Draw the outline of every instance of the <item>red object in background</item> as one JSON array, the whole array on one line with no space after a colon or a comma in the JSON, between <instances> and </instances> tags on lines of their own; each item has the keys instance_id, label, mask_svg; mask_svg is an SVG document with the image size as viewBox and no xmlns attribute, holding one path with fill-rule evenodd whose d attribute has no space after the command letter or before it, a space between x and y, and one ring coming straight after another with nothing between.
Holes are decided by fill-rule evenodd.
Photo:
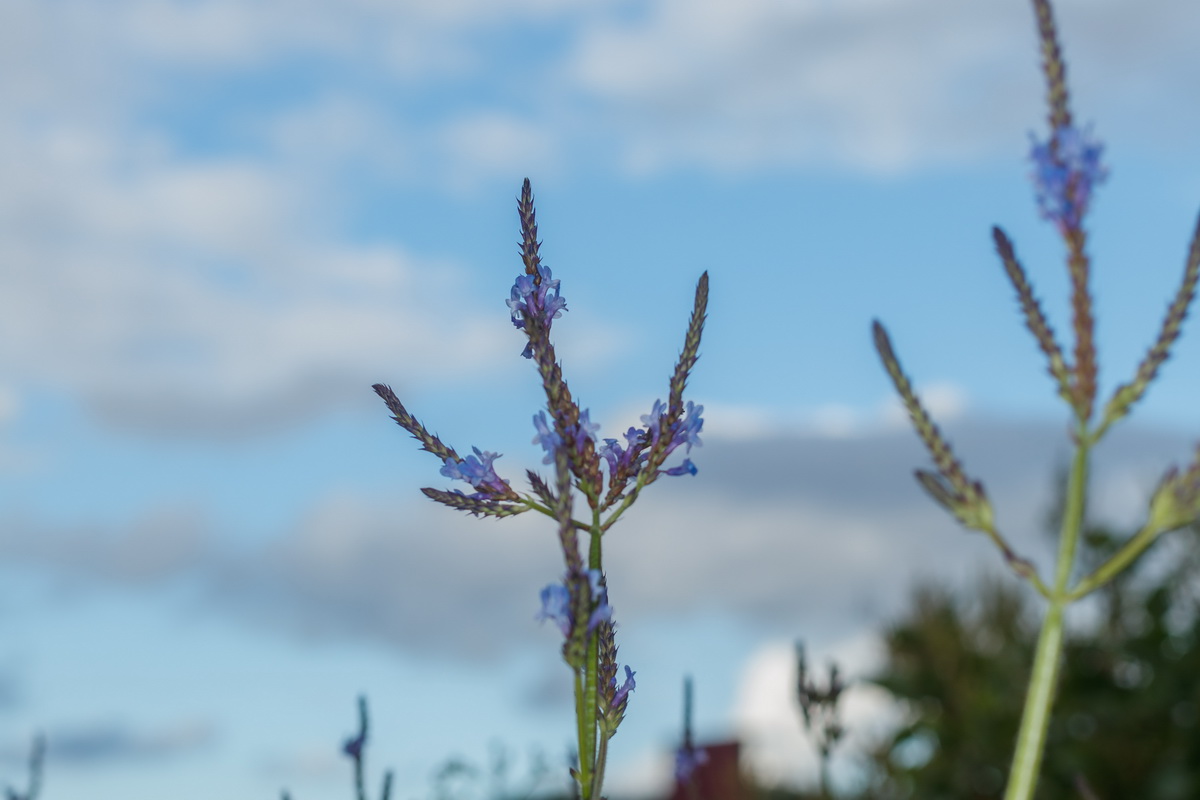
<instances>
[{"instance_id":1,"label":"red object in background","mask_svg":"<svg viewBox=\"0 0 1200 800\"><path fill-rule=\"evenodd\" d=\"M739 764L740 756L740 742L733 741L707 745L696 749L705 751L708 759L695 768L691 781L693 787L677 782L670 800L752 800L751 792L743 780Z\"/></svg>"}]
</instances>

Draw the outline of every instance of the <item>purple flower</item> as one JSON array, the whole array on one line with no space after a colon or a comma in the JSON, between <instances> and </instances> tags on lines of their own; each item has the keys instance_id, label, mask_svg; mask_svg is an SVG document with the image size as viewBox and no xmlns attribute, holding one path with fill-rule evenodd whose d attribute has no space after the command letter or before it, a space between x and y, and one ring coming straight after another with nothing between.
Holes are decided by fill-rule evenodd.
<instances>
[{"instance_id":1,"label":"purple flower","mask_svg":"<svg viewBox=\"0 0 1200 800\"><path fill-rule=\"evenodd\" d=\"M608 602L607 588L602 582L602 574L600 570L590 568L586 573L588 578L592 605L592 612L589 617L587 632L591 633L600 622L607 622L611 621L613 611Z\"/></svg>"},{"instance_id":2,"label":"purple flower","mask_svg":"<svg viewBox=\"0 0 1200 800\"><path fill-rule=\"evenodd\" d=\"M535 618L540 621L551 620L556 622L565 637L570 637L575 626L571 608L570 588L564 583L548 585L542 589L540 595L542 607ZM590 613L586 630L589 635L599 623L611 621L613 608L608 604L607 591L602 582L602 574L600 570L591 569L584 573L587 578L590 597Z\"/></svg>"},{"instance_id":3,"label":"purple flower","mask_svg":"<svg viewBox=\"0 0 1200 800\"><path fill-rule=\"evenodd\" d=\"M1101 163L1103 145L1091 137L1090 129L1081 130L1073 126L1058 127L1047 142L1041 143L1034 136L1030 157L1034 164L1033 179L1041 215L1046 219L1055 223L1062 232L1078 229L1088 206L1093 188L1107 177L1107 170Z\"/></svg>"},{"instance_id":4,"label":"purple flower","mask_svg":"<svg viewBox=\"0 0 1200 800\"><path fill-rule=\"evenodd\" d=\"M636 683L634 679L635 673L629 666L625 666L626 679L619 688L616 689L612 699L611 708L620 708L626 701L629 693L636 688ZM612 685L616 687L616 676L614 675L612 679Z\"/></svg>"},{"instance_id":5,"label":"purple flower","mask_svg":"<svg viewBox=\"0 0 1200 800\"><path fill-rule=\"evenodd\" d=\"M682 418L672 424L669 432L670 438L666 447L667 456L680 446L684 446L687 452L693 447L702 445L699 435L703 427L703 406L687 401ZM657 442L661 435L661 420L669 410L660 400L656 400L649 414L641 417L643 424L647 426L652 441ZM663 471L666 475L676 476L684 474L697 474L697 469L690 459L686 459L683 463L676 467Z\"/></svg>"},{"instance_id":6,"label":"purple flower","mask_svg":"<svg viewBox=\"0 0 1200 800\"><path fill-rule=\"evenodd\" d=\"M508 494L512 488L496 474L492 464L501 454L481 451L478 447L473 447L474 454L457 461L452 458L446 458L440 473L444 476L452 479L463 480L479 490L481 495L491 493Z\"/></svg>"},{"instance_id":7,"label":"purple flower","mask_svg":"<svg viewBox=\"0 0 1200 800\"><path fill-rule=\"evenodd\" d=\"M584 443L588 438L595 442L595 434L600 430L600 423L591 423L589 409L584 409L580 415L576 427L574 441L576 452L582 452Z\"/></svg>"},{"instance_id":8,"label":"purple flower","mask_svg":"<svg viewBox=\"0 0 1200 800\"><path fill-rule=\"evenodd\" d=\"M675 778L681 784L690 783L696 770L708 761L708 754L704 748L695 748L688 743L676 752L675 765Z\"/></svg>"},{"instance_id":9,"label":"purple flower","mask_svg":"<svg viewBox=\"0 0 1200 800\"><path fill-rule=\"evenodd\" d=\"M361 759L363 749L365 742L365 732L361 732L357 737L349 738L344 742L342 749L344 754L357 761Z\"/></svg>"},{"instance_id":10,"label":"purple flower","mask_svg":"<svg viewBox=\"0 0 1200 800\"><path fill-rule=\"evenodd\" d=\"M667 407L663 404L661 400L656 399L652 408L649 414L641 416L641 420L646 429L650 434L652 442L657 442L660 435L660 423L661 417L665 415L667 411Z\"/></svg>"},{"instance_id":11,"label":"purple flower","mask_svg":"<svg viewBox=\"0 0 1200 800\"><path fill-rule=\"evenodd\" d=\"M691 401L687 401L684 416L672 431L672 448L685 443L688 452L693 445L698 446L702 445L699 434L703 426L703 419L701 415L703 411L703 406L696 405Z\"/></svg>"},{"instance_id":12,"label":"purple flower","mask_svg":"<svg viewBox=\"0 0 1200 800\"><path fill-rule=\"evenodd\" d=\"M679 466L664 470L664 474L671 476L679 476L684 474L697 475L698 469L690 459L685 459Z\"/></svg>"},{"instance_id":13,"label":"purple flower","mask_svg":"<svg viewBox=\"0 0 1200 800\"><path fill-rule=\"evenodd\" d=\"M510 292L510 299L506 301L511 313L512 322L517 329L527 330L526 321L531 318L537 319L548 332L552 320L558 318L566 308L566 300L559 295L560 280L552 279L552 273L549 267L539 266L538 271L539 280L535 281L535 276L528 274L522 274L518 276ZM522 355L528 358L532 358L532 344L528 344Z\"/></svg>"},{"instance_id":14,"label":"purple flower","mask_svg":"<svg viewBox=\"0 0 1200 800\"><path fill-rule=\"evenodd\" d=\"M622 467L626 468L629 472L635 472L638 465L633 463L633 455L639 445L643 443L647 434L644 430L638 428L630 427L624 435L628 447L622 447L618 440L609 438L604 439L604 444L597 448L598 454L607 460L609 466L610 476L615 476ZM644 458L644 454L639 454L638 463Z\"/></svg>"},{"instance_id":15,"label":"purple flower","mask_svg":"<svg viewBox=\"0 0 1200 800\"><path fill-rule=\"evenodd\" d=\"M556 451L562 444L562 438L551 427L544 411L532 418L538 434L534 437L533 442L541 445L546 452L543 463L548 464L553 463ZM589 412L586 408L580 415L571 435L571 442L575 453L582 453L585 441L590 440L594 441L596 433L601 426L597 423L592 423L589 416Z\"/></svg>"},{"instance_id":16,"label":"purple flower","mask_svg":"<svg viewBox=\"0 0 1200 800\"><path fill-rule=\"evenodd\" d=\"M568 589L562 584L552 584L543 588L540 593L542 608L536 617L537 621L553 620L557 623L564 636L569 637L571 632L572 624L570 612L570 598Z\"/></svg>"},{"instance_id":17,"label":"purple flower","mask_svg":"<svg viewBox=\"0 0 1200 800\"><path fill-rule=\"evenodd\" d=\"M561 443L561 439L558 435L549 425L544 410L533 417L533 421L538 434L533 438L533 443L540 444L547 453L542 462L547 465L554 461L555 454Z\"/></svg>"}]
</instances>

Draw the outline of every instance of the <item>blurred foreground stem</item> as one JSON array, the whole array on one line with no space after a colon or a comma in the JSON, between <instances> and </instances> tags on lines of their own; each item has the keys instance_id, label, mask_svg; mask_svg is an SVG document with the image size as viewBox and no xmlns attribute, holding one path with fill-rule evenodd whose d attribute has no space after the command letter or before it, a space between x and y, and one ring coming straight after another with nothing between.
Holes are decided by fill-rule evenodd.
<instances>
[{"instance_id":1,"label":"blurred foreground stem","mask_svg":"<svg viewBox=\"0 0 1200 800\"><path fill-rule=\"evenodd\" d=\"M1088 434L1086 422L1080 421L1075 433L1076 449L1069 477L1054 584L1039 637L1006 793L1005 800L1032 800L1038 780L1052 708L1055 697L1064 639L1064 612L1073 599L1068 585L1083 524L1089 453L1092 440Z\"/></svg>"}]
</instances>

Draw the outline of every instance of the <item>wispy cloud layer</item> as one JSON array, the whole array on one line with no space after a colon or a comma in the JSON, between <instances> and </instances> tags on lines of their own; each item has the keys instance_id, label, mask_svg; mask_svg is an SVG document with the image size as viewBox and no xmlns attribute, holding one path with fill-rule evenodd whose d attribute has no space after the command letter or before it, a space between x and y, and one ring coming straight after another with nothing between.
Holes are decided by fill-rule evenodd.
<instances>
[{"instance_id":1,"label":"wispy cloud layer","mask_svg":"<svg viewBox=\"0 0 1200 800\"><path fill-rule=\"evenodd\" d=\"M170 0L115 0L100 10L86 2L16 0L0 9L0 123L0 264L0 355L10 380L38 382L71 393L109 422L147 431L241 434L347 403L348 388L380 379L378 364L402 350L407 371L430 377L452 362L464 372L488 363L496 333L468 302L456 307L453 327L436 299L453 295L468 266L417 254L397 241L366 243L346 231L347 210L382 185L410 192L455 192L536 170L569 178L595 170L756 172L821 167L887 172L1007 154L1037 118L1033 37L1027 10L1015 3L963 4L949 0L818 2L565 3L554 0L396 4L369 0L199 4ZM1089 108L1113 125L1156 119L1135 134L1154 147L1186 139L1197 112L1167 99L1187 96L1200 74L1200 58L1187 35L1200 10L1182 0L1160 0L1152 5L1062 3L1069 49Z\"/></svg>"},{"instance_id":2,"label":"wispy cloud layer","mask_svg":"<svg viewBox=\"0 0 1200 800\"><path fill-rule=\"evenodd\" d=\"M697 455L701 475L656 486L610 534L608 564L613 601L623 624L710 611L732 615L767 630L790 635L800 626L819 639L878 623L899 607L916 575L964 580L985 564L1000 564L984 538L963 532L922 494L910 476L925 457L910 432L884 430L849 439L794 435L744 441L710 440ZM212 612L288 635L386 643L405 652L489 658L543 633L533 621L540 587L558 579L562 567L550 523L530 515L502 521L477 521L428 504L413 491L411 500L383 501L359 494L331 496L314 504L304 521L261 548L239 546L209 529L193 509L149 517L128 533L36 529L26 524L5 524L0 558L88 579L83 585L139 585L198 578ZM950 433L969 469L986 482L1002 527L1018 551L1045 567L1052 543L1043 533L1062 432L1052 426L963 420ZM1118 437L1102 451L1097 470L1098 519L1135 520L1159 473L1188 450L1183 437L1138 434Z\"/></svg>"}]
</instances>

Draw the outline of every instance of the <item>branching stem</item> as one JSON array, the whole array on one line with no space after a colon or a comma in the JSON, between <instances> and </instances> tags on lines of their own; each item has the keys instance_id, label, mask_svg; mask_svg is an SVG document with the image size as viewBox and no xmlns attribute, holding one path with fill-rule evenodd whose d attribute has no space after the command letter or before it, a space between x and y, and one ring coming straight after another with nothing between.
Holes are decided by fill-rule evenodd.
<instances>
[{"instance_id":1,"label":"branching stem","mask_svg":"<svg viewBox=\"0 0 1200 800\"><path fill-rule=\"evenodd\" d=\"M1004 800L1032 800L1037 784L1056 691L1064 638L1064 611L1073 599L1068 584L1083 525L1090 445L1085 422L1080 420L1076 437L1076 449L1069 478L1054 585L1039 637L1007 789Z\"/></svg>"}]
</instances>

